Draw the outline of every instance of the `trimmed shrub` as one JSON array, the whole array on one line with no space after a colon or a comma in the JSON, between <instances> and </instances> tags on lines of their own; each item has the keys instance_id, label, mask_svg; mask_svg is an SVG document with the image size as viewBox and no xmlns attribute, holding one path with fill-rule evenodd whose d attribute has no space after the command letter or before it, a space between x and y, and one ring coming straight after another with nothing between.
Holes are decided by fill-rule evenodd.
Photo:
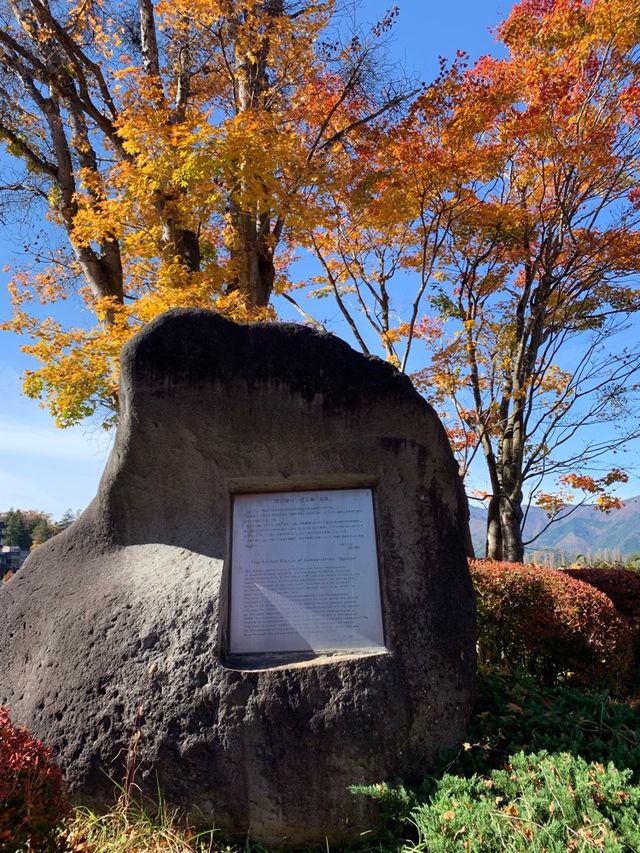
<instances>
[{"instance_id":1,"label":"trimmed shrub","mask_svg":"<svg viewBox=\"0 0 640 853\"><path fill-rule=\"evenodd\" d=\"M619 567L587 567L583 568L564 570L564 574L589 585L604 593L612 602L617 611L627 620L633 633L635 664L640 666L640 574L636 571Z\"/></svg>"},{"instance_id":2,"label":"trimmed shrub","mask_svg":"<svg viewBox=\"0 0 640 853\"><path fill-rule=\"evenodd\" d=\"M544 751L536 754L512 756L505 769L493 771L488 778L474 776L469 779L447 775L440 780L433 796L425 803L414 809L412 817L419 834L417 845L405 845L404 851L439 853L469 852L484 853L527 851L534 853L589 850L636 851L640 849L640 789L629 784L630 772L617 770L614 765L590 764L568 753L549 754Z\"/></svg>"},{"instance_id":3,"label":"trimmed shrub","mask_svg":"<svg viewBox=\"0 0 640 853\"><path fill-rule=\"evenodd\" d=\"M565 680L594 687L610 686L619 682L630 667L633 657L631 629L604 593L559 571L535 566L483 560L470 560L470 571L477 594L479 659L482 664L512 668L522 667L549 685Z\"/></svg>"},{"instance_id":4,"label":"trimmed shrub","mask_svg":"<svg viewBox=\"0 0 640 853\"><path fill-rule=\"evenodd\" d=\"M640 574L636 571L619 567L605 568L586 567L582 568L562 570L564 574L596 588L608 596L621 615L635 619L640 619Z\"/></svg>"},{"instance_id":5,"label":"trimmed shrub","mask_svg":"<svg viewBox=\"0 0 640 853\"><path fill-rule=\"evenodd\" d=\"M26 728L12 726L7 710L0 705L0 852L7 853L24 850L46 851L58 849L56 837L61 818L68 814L70 807L63 792L61 772L53 762L52 751L32 736Z\"/></svg>"}]
</instances>

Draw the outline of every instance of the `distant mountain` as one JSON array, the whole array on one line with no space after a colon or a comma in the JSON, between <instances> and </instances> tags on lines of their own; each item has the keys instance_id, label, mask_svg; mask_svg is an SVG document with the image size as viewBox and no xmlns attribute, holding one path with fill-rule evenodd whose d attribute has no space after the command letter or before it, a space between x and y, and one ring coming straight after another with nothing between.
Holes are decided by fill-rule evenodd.
<instances>
[{"instance_id":1,"label":"distant mountain","mask_svg":"<svg viewBox=\"0 0 640 853\"><path fill-rule=\"evenodd\" d=\"M525 547L530 558L534 552L564 555L570 560L578 554L603 557L604 552L610 552L609 560L620 556L640 553L640 496L625 500L623 508L605 514L595 509L593 505L585 505L577 508L567 517L552 524L532 542ZM486 509L471 505L470 512L470 527L476 555L483 556L486 531ZM544 528L548 521L547 513L536 507L531 507L528 513L524 539L531 539Z\"/></svg>"}]
</instances>

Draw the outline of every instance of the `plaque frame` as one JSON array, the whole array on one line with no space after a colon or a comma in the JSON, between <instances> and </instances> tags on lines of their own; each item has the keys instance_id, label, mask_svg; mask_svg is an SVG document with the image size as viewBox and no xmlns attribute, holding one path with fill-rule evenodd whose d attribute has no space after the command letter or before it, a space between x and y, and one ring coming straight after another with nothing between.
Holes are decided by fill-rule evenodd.
<instances>
[{"instance_id":1,"label":"plaque frame","mask_svg":"<svg viewBox=\"0 0 640 853\"><path fill-rule=\"evenodd\" d=\"M275 667L334 660L341 657L349 658L388 654L384 598L382 584L382 555L378 531L376 496L377 477L364 474L346 474L332 474L247 478L232 478L227 480L227 556L224 566L220 601L219 628L217 647L218 655L224 666L233 669L267 669ZM291 492L324 491L347 491L351 490L369 490L371 494L373 530L373 541L375 553L377 574L375 590L378 596L382 642L380 646L329 650L318 650L308 649L293 651L230 652L232 605L233 537L234 501L238 495L274 495Z\"/></svg>"}]
</instances>

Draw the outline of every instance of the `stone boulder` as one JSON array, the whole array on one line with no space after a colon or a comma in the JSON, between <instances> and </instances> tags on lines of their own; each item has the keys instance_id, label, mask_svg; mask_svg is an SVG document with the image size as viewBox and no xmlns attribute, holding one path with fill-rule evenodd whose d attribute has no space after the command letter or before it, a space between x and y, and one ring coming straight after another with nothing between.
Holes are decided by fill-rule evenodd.
<instances>
[{"instance_id":1,"label":"stone boulder","mask_svg":"<svg viewBox=\"0 0 640 853\"><path fill-rule=\"evenodd\" d=\"M221 826L273 845L345 841L377 827L375 807L366 798L350 795L347 786L400 778L414 783L428 771L438 752L461 741L475 696L475 607L465 556L467 513L457 469L439 419L406 378L382 360L361 356L338 338L295 325L235 325L208 310L173 310L151 323L126 346L122 357L121 416L114 445L94 502L70 528L38 548L0 592L0 701L15 719L54 747L76 801L100 807L113 805L114 782L121 782L133 734L137 732L136 784L151 798L159 787L168 804L184 809L200 824ZM367 482L373 488L385 648L372 651L231 660L225 650L229 584L230 500L237 483L265 482L274 489L338 483Z\"/></svg>"}]
</instances>

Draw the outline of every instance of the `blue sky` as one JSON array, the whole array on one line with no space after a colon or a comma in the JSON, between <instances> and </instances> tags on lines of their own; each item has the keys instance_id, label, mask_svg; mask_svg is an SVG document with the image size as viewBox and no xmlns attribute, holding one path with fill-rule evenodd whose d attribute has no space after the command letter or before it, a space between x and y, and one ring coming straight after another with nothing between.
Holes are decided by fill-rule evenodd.
<instances>
[{"instance_id":1,"label":"blue sky","mask_svg":"<svg viewBox=\"0 0 640 853\"><path fill-rule=\"evenodd\" d=\"M58 519L67 508L83 509L94 495L110 448L111 437L98 426L89 423L66 431L56 429L49 414L41 409L38 402L22 397L20 375L30 364L30 359L19 351L21 340L8 333L0 334L0 511L13 507L42 509ZM393 56L426 83L437 73L438 56L453 57L458 49L466 50L474 58L486 52L496 51L491 29L509 12L512 4L485 0L450 0L446 3L429 0L398 0L400 11L391 48ZM21 228L0 225L0 268L21 262ZM357 19L364 23L377 21L392 4L392 0L361 0ZM10 314L6 286L10 275L0 271L0 318L5 319ZM69 304L66 310L75 323L82 322L79 305ZM626 496L640 492L640 481L635 477L626 490ZM8 161L0 157L0 170L7 170Z\"/></svg>"}]
</instances>

